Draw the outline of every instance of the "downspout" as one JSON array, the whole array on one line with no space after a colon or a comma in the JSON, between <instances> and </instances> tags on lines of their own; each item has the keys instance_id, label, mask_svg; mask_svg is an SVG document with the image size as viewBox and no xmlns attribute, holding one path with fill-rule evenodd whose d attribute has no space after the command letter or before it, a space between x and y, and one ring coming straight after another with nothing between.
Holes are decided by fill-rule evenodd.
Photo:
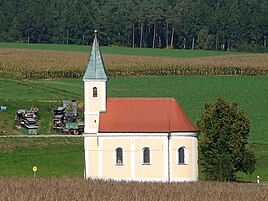
<instances>
[{"instance_id":1,"label":"downspout","mask_svg":"<svg viewBox=\"0 0 268 201\"><path fill-rule=\"evenodd\" d=\"M171 131L170 126L171 128L170 123L170 109L171 99L169 99L168 110L168 132L169 130L168 134L167 139L168 137L168 182L169 184L171 180L170 176L171 177L170 162L170 143L171 135Z\"/></svg>"},{"instance_id":2,"label":"downspout","mask_svg":"<svg viewBox=\"0 0 268 201\"><path fill-rule=\"evenodd\" d=\"M86 159L86 153L87 155L86 150L86 140L85 136L83 137L84 141L84 179L87 179L86 166L87 168Z\"/></svg>"},{"instance_id":3,"label":"downspout","mask_svg":"<svg viewBox=\"0 0 268 201\"><path fill-rule=\"evenodd\" d=\"M86 161L85 157L86 157L84 153L84 179L87 179L86 170Z\"/></svg>"},{"instance_id":4,"label":"downspout","mask_svg":"<svg viewBox=\"0 0 268 201\"><path fill-rule=\"evenodd\" d=\"M168 139L168 183L170 183L170 177L171 173L170 168L170 145L171 133L169 132L167 137Z\"/></svg>"}]
</instances>

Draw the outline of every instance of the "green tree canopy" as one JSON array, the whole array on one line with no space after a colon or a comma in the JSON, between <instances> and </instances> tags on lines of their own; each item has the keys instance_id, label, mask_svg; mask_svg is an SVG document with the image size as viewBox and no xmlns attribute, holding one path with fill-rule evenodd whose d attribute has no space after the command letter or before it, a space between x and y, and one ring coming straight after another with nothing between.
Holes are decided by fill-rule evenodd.
<instances>
[{"instance_id":1,"label":"green tree canopy","mask_svg":"<svg viewBox=\"0 0 268 201\"><path fill-rule=\"evenodd\" d=\"M136 47L163 48L168 47L190 49L190 48L199 49L233 50L248 51L268 52L268 44L267 1L259 0L172 0L163 1L161 0L78 0L48 0L44 1L40 0L0 0L0 41L38 43L54 43L77 44L87 44L91 42L94 35L93 33L95 29L99 30L101 39L99 40L101 45L115 45Z\"/></svg>"},{"instance_id":2,"label":"green tree canopy","mask_svg":"<svg viewBox=\"0 0 268 201\"><path fill-rule=\"evenodd\" d=\"M201 164L203 167L203 172L206 180L232 181L236 180L236 173L240 171L251 174L254 170L256 159L254 151L246 144L250 129L250 121L244 112L239 108L237 103L230 103L220 97L215 103L207 103L205 106L205 110L201 116L201 118L197 123L202 134L202 138L200 142L200 154Z\"/></svg>"}]
</instances>

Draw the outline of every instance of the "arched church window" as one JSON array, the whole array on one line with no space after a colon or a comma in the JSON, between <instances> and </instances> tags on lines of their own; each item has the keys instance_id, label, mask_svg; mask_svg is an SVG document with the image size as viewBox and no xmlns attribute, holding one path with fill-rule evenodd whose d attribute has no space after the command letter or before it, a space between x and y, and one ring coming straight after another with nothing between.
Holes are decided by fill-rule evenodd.
<instances>
[{"instance_id":1,"label":"arched church window","mask_svg":"<svg viewBox=\"0 0 268 201\"><path fill-rule=\"evenodd\" d=\"M94 87L93 90L93 97L97 97L98 93L97 95L97 87Z\"/></svg>"},{"instance_id":2,"label":"arched church window","mask_svg":"<svg viewBox=\"0 0 268 201\"><path fill-rule=\"evenodd\" d=\"M180 147L178 150L178 164L185 164L185 147Z\"/></svg>"},{"instance_id":3,"label":"arched church window","mask_svg":"<svg viewBox=\"0 0 268 201\"><path fill-rule=\"evenodd\" d=\"M120 165L123 164L123 149L121 147L117 147L119 148L116 148L115 152L116 150L116 164Z\"/></svg>"},{"instance_id":4,"label":"arched church window","mask_svg":"<svg viewBox=\"0 0 268 201\"><path fill-rule=\"evenodd\" d=\"M148 147L144 147L146 148L143 148L143 164L150 164L150 149Z\"/></svg>"}]
</instances>

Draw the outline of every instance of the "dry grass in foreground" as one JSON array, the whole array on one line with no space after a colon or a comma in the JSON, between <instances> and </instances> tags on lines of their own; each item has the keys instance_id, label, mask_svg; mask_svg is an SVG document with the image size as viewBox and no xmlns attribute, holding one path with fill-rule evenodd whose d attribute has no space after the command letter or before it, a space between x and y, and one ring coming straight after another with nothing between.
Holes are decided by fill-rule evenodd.
<instances>
[{"instance_id":1,"label":"dry grass in foreground","mask_svg":"<svg viewBox=\"0 0 268 201\"><path fill-rule=\"evenodd\" d=\"M223 201L230 200L257 201L268 200L268 185L249 184L241 183L227 183L207 182L185 183L173 183L169 184L165 183L147 183L125 182L103 181L78 179L64 178L0 178L0 200L10 200L14 201L18 200L23 201L36 200L34 201L43 200L103 200L147 200L151 201L160 200L190 200Z\"/></svg>"},{"instance_id":2,"label":"dry grass in foreground","mask_svg":"<svg viewBox=\"0 0 268 201\"><path fill-rule=\"evenodd\" d=\"M104 54L104 61L109 74L112 77L116 76L163 75L268 75L268 54L252 54L230 55L213 57L197 58L177 58L155 57L136 56L116 55ZM70 77L75 78L82 77L88 63L89 53L75 52L39 50L21 49L7 49L0 49L0 73L15 76L15 77L40 79L51 78L65 78Z\"/></svg>"}]
</instances>

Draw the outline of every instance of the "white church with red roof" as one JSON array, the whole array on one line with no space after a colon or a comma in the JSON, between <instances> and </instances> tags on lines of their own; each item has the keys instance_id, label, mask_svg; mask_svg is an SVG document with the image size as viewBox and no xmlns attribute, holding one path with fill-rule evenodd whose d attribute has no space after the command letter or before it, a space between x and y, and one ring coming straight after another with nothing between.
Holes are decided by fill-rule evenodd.
<instances>
[{"instance_id":1,"label":"white church with red roof","mask_svg":"<svg viewBox=\"0 0 268 201\"><path fill-rule=\"evenodd\" d=\"M84 113L85 123L84 133L85 165L85 178L122 180L129 181L156 181L167 182L198 181L198 139L199 129L192 123L175 99L171 98L107 98L107 82L108 78L99 47L96 35L95 36L89 62L83 78L84 84L84 99L85 109Z\"/></svg>"}]
</instances>

